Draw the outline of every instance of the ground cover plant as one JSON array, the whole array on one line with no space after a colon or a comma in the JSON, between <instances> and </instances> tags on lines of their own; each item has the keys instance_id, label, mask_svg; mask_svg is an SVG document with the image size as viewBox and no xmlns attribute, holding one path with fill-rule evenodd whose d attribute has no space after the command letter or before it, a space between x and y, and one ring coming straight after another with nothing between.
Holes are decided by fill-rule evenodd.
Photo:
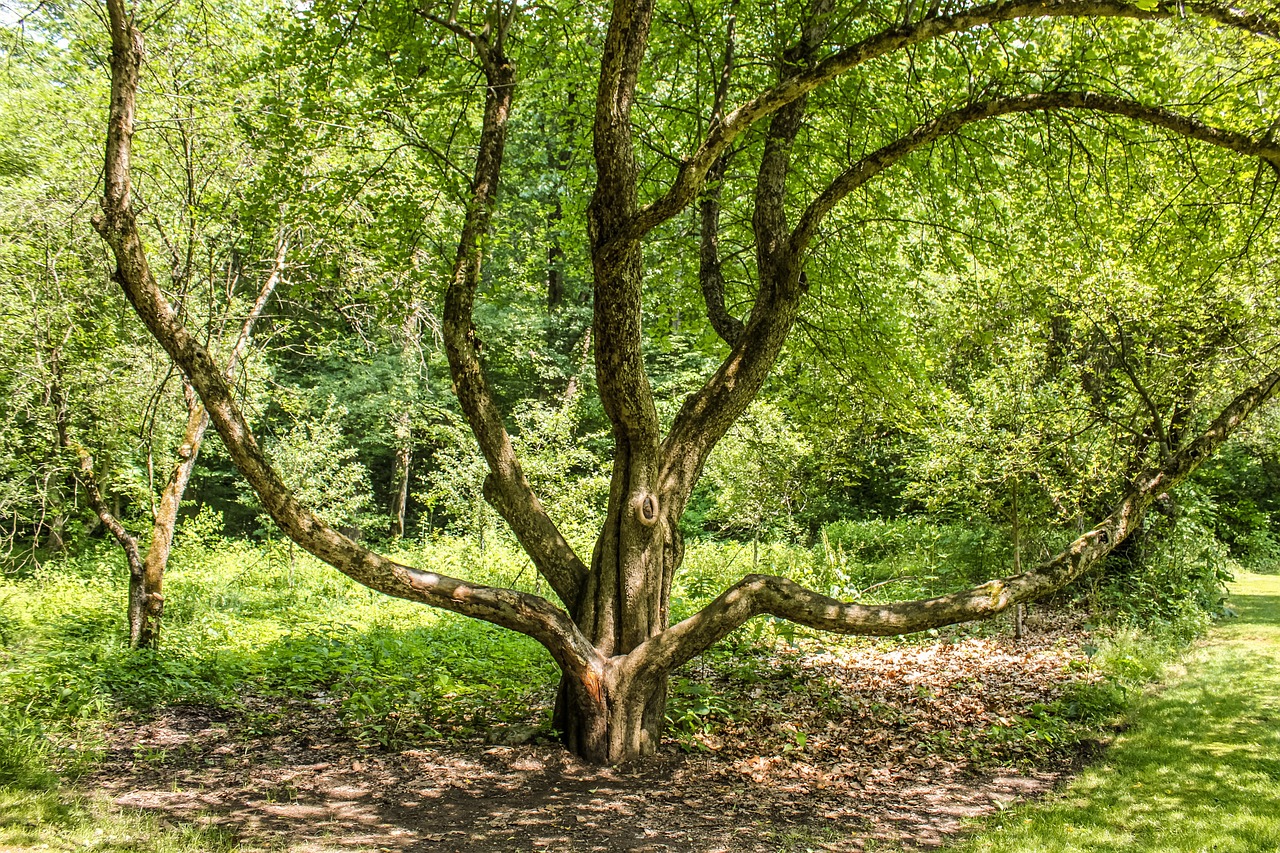
<instances>
[{"instance_id":1,"label":"ground cover plant","mask_svg":"<svg viewBox=\"0 0 1280 853\"><path fill-rule=\"evenodd\" d=\"M741 845L765 848L937 836L948 803L970 812L1047 784L1110 736L1109 719L1177 648L1229 613L1221 586L1240 565L1275 561L1280 468L1278 279L1280 11L1273 0L1231 5L1150 0L778 0L612 0L604 5L506 0L0 1L0 759L13 831L78 838L126 804L162 811L175 828L154 843L272 845L301 824L353 846L403 845L415 827L433 844L504 846L525 822L554 846L580 825L602 845L687 845L739 827ZM123 814L109 844L132 845L151 823Z\"/></svg>"},{"instance_id":2,"label":"ground cover plant","mask_svg":"<svg viewBox=\"0 0 1280 853\"><path fill-rule=\"evenodd\" d=\"M582 558L533 489L485 366L477 318L515 102L523 27L535 33L540 18L502 1L467 9L413 9L407 19L435 34L418 45L420 77L434 64L435 37L465 46L464 73L478 66L485 83L478 132L466 158L455 254L446 276L440 332L457 403L485 461L483 496L502 517L550 589L547 597L400 564L341 531L342 523L306 506L261 445L225 371L157 280L134 198L133 165L146 12L121 0L107 0L104 22L111 43L111 89L101 210L91 221L115 260L114 278L136 315L198 394L230 457L272 519L292 541L370 589L487 621L533 638L547 649L562 672L556 724L569 750L599 763L623 763L655 750L665 726L669 675L755 617L765 615L833 633L898 635L991 616L1049 594L1085 573L1138 530L1149 507L1195 472L1280 385L1280 372L1256 363L1206 410L1193 370L1172 381L1165 404L1157 403L1129 359L1136 337L1123 327L1102 341L1118 353L1148 429L1132 429L1135 452L1114 496L1082 514L1079 534L1065 549L1027 569L1021 564L1019 495L1036 470L979 482L998 494L1007 480L1015 545L1012 575L930 599L873 606L836 599L778 575L748 574L687 619L670 623L670 592L686 551L680 524L713 450L764 391L805 302L817 245L842 233L828 216L919 153L994 123L1015 134L1021 117L1083 114L1126 122L1219 152L1213 168L1231 170L1242 156L1280 173L1280 153L1270 135L1218 122L1221 116L1267 125L1256 109L1266 98L1225 101L1209 119L1172 109L1171 93L1126 62L1104 62L1101 78L1086 70L1097 52L1064 58L1083 75L1069 84L1042 86L1034 49L1024 78L967 55L965 36L1029 27L1027 44L1053 43L1058 21L1094 23L1124 43L1128 21L1188 20L1229 36L1237 53L1267 52L1280 27L1266 15L1206 5L1188 19L1181 5L1010 3L843 15L823 0L788 11L786 48L765 38L746 42L773 73L755 79L735 62L737 9L728 15L721 74L701 75L702 46L675 67L690 69L692 127L670 128L685 154L644 165L636 103L666 100L647 78L660 67L650 42L659 7L648 0L615 0L597 54L579 66L596 91L589 133L595 185L584 210L595 392L612 440L608 497L590 559ZM728 351L683 394L668 422L660 416L645 358L646 251L671 223L701 200L699 278L708 321ZM900 55L914 68L914 50L937 51L933 65L968 79L972 87L962 104L915 94L901 101L911 118L832 158L792 159L803 129L819 133L831 115L877 116L877 97L845 83ZM718 220L729 202L730 158L749 161L755 188L737 193L740 215L751 223L750 311L745 321L726 309ZM1174 347L1208 360L1233 336L1210 309L1206 327L1179 330ZM997 404L988 417L1015 446L1038 444L1019 399L1008 418ZM1154 77L1188 83L1193 102L1235 91L1185 75ZM564 17L564 32L595 33L599 20ZM1141 292L1115 274L1121 301ZM1091 82L1114 76L1130 82L1098 91ZM562 140L566 159L585 144L572 136ZM1096 382L1084 378L1079 388L1098 399ZM1041 61L1055 69L1065 59L1052 54ZM700 92L715 92L708 112Z\"/></svg>"}]
</instances>

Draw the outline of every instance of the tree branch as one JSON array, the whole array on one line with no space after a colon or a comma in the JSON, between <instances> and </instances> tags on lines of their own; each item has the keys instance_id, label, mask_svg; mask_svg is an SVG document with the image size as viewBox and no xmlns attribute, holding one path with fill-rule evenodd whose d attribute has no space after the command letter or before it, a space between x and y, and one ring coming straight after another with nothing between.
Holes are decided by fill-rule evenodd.
<instances>
[{"instance_id":1,"label":"tree branch","mask_svg":"<svg viewBox=\"0 0 1280 853\"><path fill-rule=\"evenodd\" d=\"M443 339L459 404L490 470L483 489L486 498L506 521L539 570L557 594L571 609L575 607L587 569L558 529L534 493L516 455L502 415L485 378L479 355L480 345L473 322L475 300L481 277L483 244L487 237L501 172L506 136L516 77L515 67L502 52L501 43L490 44L483 36L474 36L473 44L477 49L486 80L485 108L470 197L445 298Z\"/></svg>"},{"instance_id":2,"label":"tree branch","mask_svg":"<svg viewBox=\"0 0 1280 853\"><path fill-rule=\"evenodd\" d=\"M1093 92L1062 91L1024 95L978 102L942 115L916 128L908 134L865 157L839 175L808 207L801 216L792 237L793 248L802 252L807 248L821 220L840 200L907 155L947 134L954 133L967 124L1003 115L1052 110L1085 110L1125 117L1168 130L1176 134L1249 156L1257 156L1269 162L1280 162L1280 144L1265 137L1257 138L1207 125L1195 119L1163 108L1150 106L1125 98Z\"/></svg>"},{"instance_id":3,"label":"tree branch","mask_svg":"<svg viewBox=\"0 0 1280 853\"><path fill-rule=\"evenodd\" d=\"M803 294L802 253L793 251L786 216L787 181L791 164L791 150L803 122L807 99L802 95L776 110L769 125L757 176L753 216L759 285L750 318L733 341L730 355L704 387L684 402L663 445L663 468L660 474L661 493L668 512L678 517L711 449L756 397L785 342ZM784 75L796 68L809 68L830 26L831 0L811 0L798 41L785 52L780 67Z\"/></svg>"},{"instance_id":4,"label":"tree branch","mask_svg":"<svg viewBox=\"0 0 1280 853\"><path fill-rule=\"evenodd\" d=\"M862 64L895 51L955 33L1024 18L1106 17L1154 20L1173 18L1188 12L1227 27L1264 37L1280 38L1280 23L1268 18L1229 7L1205 3L1162 2L1151 12L1116 0L1015 0L981 5L953 15L927 17L921 21L883 31L833 54L813 67L797 72L726 115L721 123L713 127L698 149L686 158L672 186L663 195L640 211L616 237L619 241L635 240L682 210L695 199L716 159L745 131L780 108Z\"/></svg>"},{"instance_id":5,"label":"tree branch","mask_svg":"<svg viewBox=\"0 0 1280 853\"><path fill-rule=\"evenodd\" d=\"M990 618L1011 606L1037 599L1076 579L1123 541L1137 526L1150 503L1186 479L1280 386L1280 370L1241 393L1225 408L1204 433L1161 465L1139 477L1107 517L1053 558L1026 572L927 600L870 605L843 602L805 588L783 577L748 575L699 612L634 649L620 666L640 677L669 670L688 661L755 616L768 614L806 626L835 633L884 636L902 634L973 620Z\"/></svg>"},{"instance_id":6,"label":"tree branch","mask_svg":"<svg viewBox=\"0 0 1280 853\"><path fill-rule=\"evenodd\" d=\"M141 578L144 570L140 549L137 540L108 508L96 476L93 457L87 449L71 439L68 424L67 402L62 388L59 352L55 350L50 355L50 370L49 401L53 409L55 428L59 447L76 455L77 469L75 477L83 487L89 504L101 522L118 542L125 553L131 578Z\"/></svg>"},{"instance_id":7,"label":"tree branch","mask_svg":"<svg viewBox=\"0 0 1280 853\"><path fill-rule=\"evenodd\" d=\"M358 582L377 591L480 619L528 635L543 644L564 670L588 681L597 677L604 664L566 612L538 596L481 585L405 566L365 549L302 507L264 456L235 401L230 386L206 349L189 334L159 290L143 249L134 212L129 204L129 165L138 68L141 61L141 37L126 13L126 0L107 0L113 39L111 103L107 138L106 187L101 213L93 222L118 263L114 278L119 283L136 312L197 390L234 463L256 492L266 510L289 537L311 553Z\"/></svg>"},{"instance_id":8,"label":"tree branch","mask_svg":"<svg viewBox=\"0 0 1280 853\"><path fill-rule=\"evenodd\" d=\"M131 643L134 647L158 643L158 636L136 633L142 627L151 632L158 628L163 607L163 578L170 554L178 516L185 491L193 473L207 428L210 422L208 412L188 382L183 388L187 399L188 417L181 443L176 452L177 457L153 510L152 534L143 565L143 582L139 588L144 599L135 602L131 594L131 605L142 608L151 615L149 620L130 618ZM242 325L223 372L224 378L231 381L237 366L249 347L254 327L282 279L288 250L288 237L281 232L278 239L272 267Z\"/></svg>"},{"instance_id":9,"label":"tree branch","mask_svg":"<svg viewBox=\"0 0 1280 853\"><path fill-rule=\"evenodd\" d=\"M842 199L914 151L973 122L1008 114L1064 109L1081 109L1126 117L1241 154L1260 157L1269 162L1280 162L1280 143L1264 137L1260 139L1211 126L1174 112L1114 96L1087 92L1050 92L983 101L946 113L867 156L839 175L801 214L786 250L774 256L788 259L798 267L802 261L821 221ZM711 449L744 410L776 360L795 316L802 289L784 286L780 274L772 290L763 287L745 331L715 374L683 404L664 443L664 466L660 481L667 504L679 504L692 488ZM768 256L762 256L761 280L771 273Z\"/></svg>"},{"instance_id":10,"label":"tree branch","mask_svg":"<svg viewBox=\"0 0 1280 853\"><path fill-rule=\"evenodd\" d=\"M731 151L727 149L716 158L706 175L705 188L700 205L700 236L699 279L708 319L719 336L732 347L742 335L744 323L727 310L725 302L725 283L719 252L719 222L721 210L720 197ZM722 121L734 67L736 10L737 2L733 0L726 28L726 43L721 73L714 96L710 124L714 126Z\"/></svg>"},{"instance_id":11,"label":"tree branch","mask_svg":"<svg viewBox=\"0 0 1280 853\"><path fill-rule=\"evenodd\" d=\"M643 363L641 324L642 261L640 247L634 239L618 244L615 239L632 219L637 208L637 172L631 116L641 63L646 50L653 11L653 0L614 0L602 56L593 124L593 150L598 180L587 212L594 274L593 328L597 381L602 404L614 427L615 435L622 443L620 456L628 456L627 447L656 448L659 440L659 426L651 388ZM605 245L613 245L618 250L606 254L598 250Z\"/></svg>"}]
</instances>

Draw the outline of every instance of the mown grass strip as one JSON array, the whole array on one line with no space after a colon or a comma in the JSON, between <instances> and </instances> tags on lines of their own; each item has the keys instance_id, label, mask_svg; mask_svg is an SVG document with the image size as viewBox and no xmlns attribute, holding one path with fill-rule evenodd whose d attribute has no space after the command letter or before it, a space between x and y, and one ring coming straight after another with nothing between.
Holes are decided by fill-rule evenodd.
<instances>
[{"instance_id":1,"label":"mown grass strip","mask_svg":"<svg viewBox=\"0 0 1280 853\"><path fill-rule=\"evenodd\" d=\"M1208 641L1189 654L1166 688L1137 702L1126 727L1100 764L1087 770L1051 801L1009 809L956 847L967 853L1068 853L1075 851L1130 853L1180 852L1275 853L1280 850L1280 576L1245 574L1232 586L1231 602L1240 615L1213 630Z\"/></svg>"}]
</instances>

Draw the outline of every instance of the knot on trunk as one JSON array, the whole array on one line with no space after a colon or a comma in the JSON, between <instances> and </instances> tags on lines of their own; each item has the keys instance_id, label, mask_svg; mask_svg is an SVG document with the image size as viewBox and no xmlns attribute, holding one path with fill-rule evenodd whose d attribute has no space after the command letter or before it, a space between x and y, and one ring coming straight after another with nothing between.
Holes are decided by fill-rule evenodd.
<instances>
[{"instance_id":1,"label":"knot on trunk","mask_svg":"<svg viewBox=\"0 0 1280 853\"><path fill-rule=\"evenodd\" d=\"M639 520L647 526L652 526L657 522L659 515L659 509L657 497L647 492L636 495L632 502Z\"/></svg>"}]
</instances>

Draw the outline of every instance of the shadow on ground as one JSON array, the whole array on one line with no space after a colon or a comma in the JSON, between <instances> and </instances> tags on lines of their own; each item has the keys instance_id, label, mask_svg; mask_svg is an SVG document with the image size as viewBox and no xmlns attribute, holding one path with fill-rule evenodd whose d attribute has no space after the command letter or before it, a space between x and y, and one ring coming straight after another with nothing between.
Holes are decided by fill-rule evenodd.
<instances>
[{"instance_id":1,"label":"shadow on ground","mask_svg":"<svg viewBox=\"0 0 1280 853\"><path fill-rule=\"evenodd\" d=\"M698 853L714 851L855 850L937 846L967 820L1047 791L1097 748L1063 746L1042 754L1036 772L999 767L985 754L987 735L1036 704L1053 700L1071 679L1078 648L1057 634L1017 646L1007 639L962 639L884 651L868 645L849 653L812 652L780 663L777 678L752 684L749 714L721 726L702 753L684 753L670 743L654 760L620 769L601 769L580 763L555 744L501 745L446 743L397 752L362 749L342 735L331 705L253 706L233 716L198 707L176 708L116 731L108 758L91 783L118 805L140 808L178 824L225 827L249 850L336 851L676 851ZM258 733L244 722L269 716L287 723L283 731Z\"/></svg>"}]
</instances>

